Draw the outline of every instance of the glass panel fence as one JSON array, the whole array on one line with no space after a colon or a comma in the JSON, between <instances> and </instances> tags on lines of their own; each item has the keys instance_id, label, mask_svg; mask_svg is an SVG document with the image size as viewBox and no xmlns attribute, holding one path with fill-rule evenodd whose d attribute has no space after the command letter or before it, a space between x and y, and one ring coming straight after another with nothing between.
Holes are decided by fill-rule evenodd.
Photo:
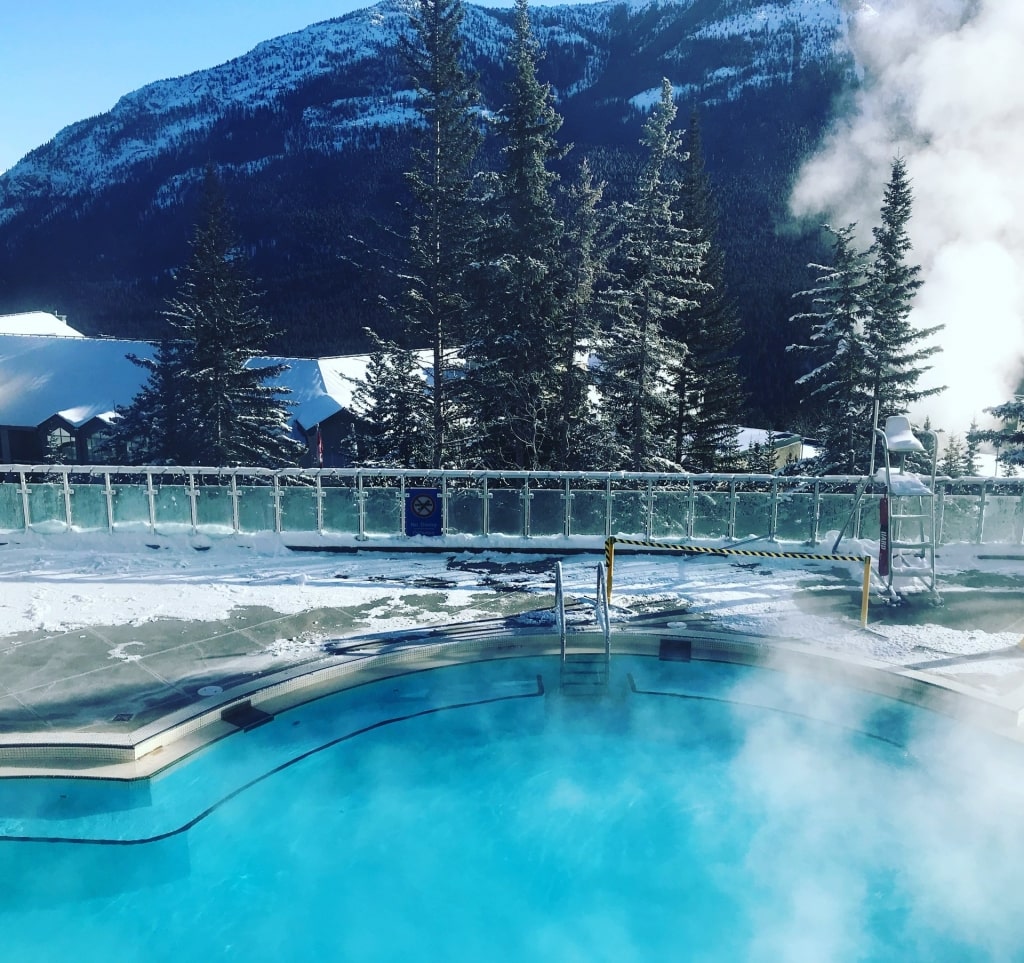
<instances>
[{"instance_id":1,"label":"glass panel fence","mask_svg":"<svg viewBox=\"0 0 1024 963\"><path fill-rule=\"evenodd\" d=\"M234 500L232 490L225 485L207 485L198 486L196 504L197 528L210 533L229 533L234 531Z\"/></svg>"},{"instance_id":2,"label":"glass panel fence","mask_svg":"<svg viewBox=\"0 0 1024 963\"><path fill-rule=\"evenodd\" d=\"M234 531L253 533L277 530L345 536L367 535L400 536L404 533L403 491L422 486L442 491L446 533L453 535L563 536L600 538L609 532L622 538L670 540L768 538L773 529L776 541L807 544L816 536L819 547L831 551L834 535L846 526L845 538L878 539L879 491L867 492L854 513L859 479L780 477L773 482L742 476L693 476L682 483L674 477L586 474L559 476L435 475L302 472L237 474L233 487L231 471L150 470L153 482L153 514L158 534L192 532L194 514L197 529L213 533ZM1024 479L997 479L971 483L947 483L936 505L939 541L1024 545ZM145 470L111 474L110 502L102 470L67 469L71 519L75 530L130 530L150 527L150 499ZM59 466L50 472L8 471L0 475L0 531L65 531L67 519L63 473Z\"/></svg>"},{"instance_id":3,"label":"glass panel fence","mask_svg":"<svg viewBox=\"0 0 1024 963\"><path fill-rule=\"evenodd\" d=\"M681 490L655 491L653 498L653 512L651 522L651 536L659 539L674 538L681 539L687 537L690 494L687 488Z\"/></svg>"},{"instance_id":4,"label":"glass panel fence","mask_svg":"<svg viewBox=\"0 0 1024 963\"><path fill-rule=\"evenodd\" d=\"M32 528L38 531L53 531L66 529L66 511L62 483L37 483L29 485L29 512Z\"/></svg>"},{"instance_id":5,"label":"glass panel fence","mask_svg":"<svg viewBox=\"0 0 1024 963\"><path fill-rule=\"evenodd\" d=\"M156 488L154 498L156 528L158 532L170 534L183 531L190 531L192 526L192 511L189 490L186 484L160 483Z\"/></svg>"},{"instance_id":6,"label":"glass panel fence","mask_svg":"<svg viewBox=\"0 0 1024 963\"><path fill-rule=\"evenodd\" d=\"M350 485L344 486L330 485L322 489L322 502L323 530L330 533L341 534L356 534L359 530L359 509L356 489Z\"/></svg>"},{"instance_id":7,"label":"glass panel fence","mask_svg":"<svg viewBox=\"0 0 1024 963\"><path fill-rule=\"evenodd\" d=\"M1022 525L1024 525L1024 502L1020 495L1000 494L990 494L985 509L983 539L984 543L1003 544L1022 544Z\"/></svg>"},{"instance_id":8,"label":"glass panel fence","mask_svg":"<svg viewBox=\"0 0 1024 963\"><path fill-rule=\"evenodd\" d=\"M647 526L647 492L634 490L613 490L611 501L611 533L617 536L638 539L645 539Z\"/></svg>"},{"instance_id":9,"label":"glass panel fence","mask_svg":"<svg viewBox=\"0 0 1024 963\"><path fill-rule=\"evenodd\" d=\"M767 537L770 532L772 507L770 490L756 492L737 492L735 496L736 501L734 529L734 537L743 540Z\"/></svg>"},{"instance_id":10,"label":"glass panel fence","mask_svg":"<svg viewBox=\"0 0 1024 963\"><path fill-rule=\"evenodd\" d=\"M276 530L274 488L268 484L241 484L237 487L238 513L238 523L240 532L250 533L271 532Z\"/></svg>"},{"instance_id":11,"label":"glass panel fence","mask_svg":"<svg viewBox=\"0 0 1024 963\"><path fill-rule=\"evenodd\" d=\"M524 534L525 526L525 518L523 508L523 492L521 487L512 488L500 486L509 484L500 482L488 489L489 505L489 534L520 536Z\"/></svg>"},{"instance_id":12,"label":"glass panel fence","mask_svg":"<svg viewBox=\"0 0 1024 963\"><path fill-rule=\"evenodd\" d=\"M776 540L810 543L814 533L816 499L812 491L800 491L792 492L780 491L777 504Z\"/></svg>"},{"instance_id":13,"label":"glass panel fence","mask_svg":"<svg viewBox=\"0 0 1024 963\"><path fill-rule=\"evenodd\" d=\"M106 486L99 479L91 479L87 481L72 482L72 517L74 529L81 531L107 530L109 526ZM149 526L148 496L145 500L145 526Z\"/></svg>"},{"instance_id":14,"label":"glass panel fence","mask_svg":"<svg viewBox=\"0 0 1024 963\"><path fill-rule=\"evenodd\" d=\"M304 532L316 532L318 527L317 490L312 484L282 484L280 488L281 531Z\"/></svg>"},{"instance_id":15,"label":"glass panel fence","mask_svg":"<svg viewBox=\"0 0 1024 963\"><path fill-rule=\"evenodd\" d=\"M137 484L111 484L111 502L114 528L120 531L146 529L150 527L149 497L146 488ZM95 498L97 492L104 500L103 510L105 515L107 511L105 486L93 485L88 487L92 490L91 497Z\"/></svg>"},{"instance_id":16,"label":"glass panel fence","mask_svg":"<svg viewBox=\"0 0 1024 963\"><path fill-rule=\"evenodd\" d=\"M565 498L563 490L539 489L531 491L530 510L530 534L536 536L559 536L563 534L565 521Z\"/></svg>"},{"instance_id":17,"label":"glass panel fence","mask_svg":"<svg viewBox=\"0 0 1024 963\"><path fill-rule=\"evenodd\" d=\"M693 502L693 538L724 538L730 536L731 496L728 486L717 489L706 486L696 486Z\"/></svg>"},{"instance_id":18,"label":"glass panel fence","mask_svg":"<svg viewBox=\"0 0 1024 963\"><path fill-rule=\"evenodd\" d=\"M404 533L404 503L400 487L364 487L364 532L369 535L395 535Z\"/></svg>"},{"instance_id":19,"label":"glass panel fence","mask_svg":"<svg viewBox=\"0 0 1024 963\"><path fill-rule=\"evenodd\" d=\"M573 488L570 493L570 535L604 537L606 532L608 501L606 489L590 490L579 488Z\"/></svg>"},{"instance_id":20,"label":"glass panel fence","mask_svg":"<svg viewBox=\"0 0 1024 963\"><path fill-rule=\"evenodd\" d=\"M479 486L472 484L450 484L447 489L447 531L451 534L479 536L483 534L483 493Z\"/></svg>"},{"instance_id":21,"label":"glass panel fence","mask_svg":"<svg viewBox=\"0 0 1024 963\"><path fill-rule=\"evenodd\" d=\"M8 481L0 484L0 531L11 532L24 530L26 526L22 494L18 483Z\"/></svg>"}]
</instances>

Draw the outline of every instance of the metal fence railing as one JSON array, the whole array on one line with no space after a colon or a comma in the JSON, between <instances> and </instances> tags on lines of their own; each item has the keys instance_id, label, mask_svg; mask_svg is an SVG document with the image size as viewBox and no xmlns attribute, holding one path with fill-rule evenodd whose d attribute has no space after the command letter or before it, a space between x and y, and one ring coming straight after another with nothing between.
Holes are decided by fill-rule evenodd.
<instances>
[{"instance_id":1,"label":"metal fence railing","mask_svg":"<svg viewBox=\"0 0 1024 963\"><path fill-rule=\"evenodd\" d=\"M409 491L434 493L417 504L436 505L436 533L444 536L544 538L556 544L600 543L612 536L652 539L761 539L815 545L844 526L862 493L854 535L877 538L879 486L863 476L780 476L749 474L699 474L424 471L375 469L288 469L26 465L0 466L0 532L32 532L277 533L357 543L408 538ZM1024 478L939 478L935 489L938 542L1024 543Z\"/></svg>"}]
</instances>

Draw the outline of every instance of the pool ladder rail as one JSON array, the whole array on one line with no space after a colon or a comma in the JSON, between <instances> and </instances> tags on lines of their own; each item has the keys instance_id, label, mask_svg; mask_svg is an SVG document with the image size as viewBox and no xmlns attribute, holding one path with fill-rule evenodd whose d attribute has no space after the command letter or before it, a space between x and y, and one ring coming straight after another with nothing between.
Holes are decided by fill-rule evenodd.
<instances>
[{"instance_id":1,"label":"pool ladder rail","mask_svg":"<svg viewBox=\"0 0 1024 963\"><path fill-rule=\"evenodd\" d=\"M585 696L602 695L608 692L610 669L610 629L606 580L603 563L597 567L596 615L604 638L603 651L586 650L568 651L561 563L555 562L555 619L559 637L561 662L560 667L560 689L563 694Z\"/></svg>"}]
</instances>

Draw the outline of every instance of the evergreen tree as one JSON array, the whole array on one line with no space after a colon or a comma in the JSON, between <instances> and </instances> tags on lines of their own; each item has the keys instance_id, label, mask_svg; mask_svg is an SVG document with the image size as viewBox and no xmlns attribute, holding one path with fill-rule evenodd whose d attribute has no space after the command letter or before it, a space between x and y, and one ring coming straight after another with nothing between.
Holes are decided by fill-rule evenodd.
<instances>
[{"instance_id":1,"label":"evergreen tree","mask_svg":"<svg viewBox=\"0 0 1024 963\"><path fill-rule=\"evenodd\" d=\"M978 440L990 441L996 446L998 463L1005 466L1007 475L1016 474L1016 466L1024 465L1024 395L1017 395L1009 402L984 410L1004 423L1001 429L980 430L975 433Z\"/></svg>"},{"instance_id":2,"label":"evergreen tree","mask_svg":"<svg viewBox=\"0 0 1024 963\"><path fill-rule=\"evenodd\" d=\"M357 412L368 424L363 440L362 463L378 467L428 468L432 459L430 430L431 407L426 392L426 381L414 352L382 340L371 332L367 332L375 347L370 357L365 378L357 387L353 398Z\"/></svg>"},{"instance_id":3,"label":"evergreen tree","mask_svg":"<svg viewBox=\"0 0 1024 963\"><path fill-rule=\"evenodd\" d=\"M960 477L964 472L965 451L963 442L958 434L951 434L946 445L943 449L937 467L938 474L953 478Z\"/></svg>"},{"instance_id":4,"label":"evergreen tree","mask_svg":"<svg viewBox=\"0 0 1024 963\"><path fill-rule=\"evenodd\" d=\"M588 161L581 162L578 179L566 192L567 210L562 255L566 279L565 301L555 320L562 323L553 326L552 336L557 340L556 364L561 383L552 420L553 444L553 468L564 470L580 470L603 466L607 458L600 435L595 429L596 416L590 396L592 380L589 367L589 357L595 346L597 323L594 293L597 280L604 268L608 253L606 220L600 208L604 184L595 182Z\"/></svg>"},{"instance_id":5,"label":"evergreen tree","mask_svg":"<svg viewBox=\"0 0 1024 963\"><path fill-rule=\"evenodd\" d=\"M410 15L415 38L403 41L402 50L417 92L416 108L422 121L413 155L415 168L406 175L414 201L413 221L410 233L410 265L402 308L409 343L430 347L433 358L433 375L426 388L431 403L430 466L440 469L452 460L447 426L457 420L452 397L453 346L466 330L465 277L471 255L469 242L473 234L470 195L474 162L483 137L476 111L479 98L474 82L464 70L460 28L464 13L462 0L419 0Z\"/></svg>"},{"instance_id":6,"label":"evergreen tree","mask_svg":"<svg viewBox=\"0 0 1024 963\"><path fill-rule=\"evenodd\" d=\"M963 460L963 474L972 477L978 476L980 471L979 458L980 441L979 432L979 426L976 418L971 421L966 437Z\"/></svg>"},{"instance_id":7,"label":"evergreen tree","mask_svg":"<svg viewBox=\"0 0 1024 963\"><path fill-rule=\"evenodd\" d=\"M117 464L184 464L189 462L188 436L184 428L183 412L187 386L183 365L188 345L178 341L165 341L157 344L153 358L142 358L133 354L127 355L130 361L147 371L147 380L128 406L118 406L118 417L101 446L101 457L107 462Z\"/></svg>"},{"instance_id":8,"label":"evergreen tree","mask_svg":"<svg viewBox=\"0 0 1024 963\"><path fill-rule=\"evenodd\" d=\"M259 311L256 295L237 252L222 191L213 173L209 171L204 185L200 220L192 239L190 260L180 274L178 292L169 302L165 314L179 337L159 347L153 362L136 360L150 371L150 379L123 414L114 445L124 448L126 437L136 439L135 460L195 465L276 467L298 461L303 447L289 436L289 414L279 389L265 383L285 371L285 364L257 366L252 363L266 349L272 335L269 324Z\"/></svg>"},{"instance_id":9,"label":"evergreen tree","mask_svg":"<svg viewBox=\"0 0 1024 963\"><path fill-rule=\"evenodd\" d=\"M683 222L694 242L706 242L707 248L702 261L700 276L706 287L700 294L697 304L686 316L685 339L689 349L687 363L682 370L690 377L676 384L675 460L692 471L705 472L727 470L734 464L737 453L737 432L745 402L744 387L738 364L738 352L742 331L738 309L726 290L724 252L718 241L718 216L710 179L706 171L698 113L694 108L685 138L682 189Z\"/></svg>"},{"instance_id":10,"label":"evergreen tree","mask_svg":"<svg viewBox=\"0 0 1024 963\"><path fill-rule=\"evenodd\" d=\"M921 284L919 266L906 263L911 247L907 226L912 213L913 197L905 161L898 156L892 163L891 176L884 193L879 226L873 229L874 241L869 251L870 263L867 274L866 301L868 309L866 331L872 370L872 400L878 402L880 423L889 415L905 413L909 406L923 398L938 393L942 388L920 389L917 384L920 378L931 367L923 363L940 349L923 343L940 329L941 325L921 330L914 327L909 317L915 295Z\"/></svg>"},{"instance_id":11,"label":"evergreen tree","mask_svg":"<svg viewBox=\"0 0 1024 963\"><path fill-rule=\"evenodd\" d=\"M695 241L686 225L678 176L681 162L681 135L671 128L677 114L670 82L663 79L661 97L644 126L642 142L648 152L635 199L621 206L620 233L610 260L610 268L601 298L606 325L599 378L603 414L617 442L620 466L636 471L680 468L673 458L673 430L676 411L675 399L681 379L689 376L689 348L682 339L687 315L697 307L696 298L707 289L699 277L707 241Z\"/></svg>"},{"instance_id":12,"label":"evergreen tree","mask_svg":"<svg viewBox=\"0 0 1024 963\"><path fill-rule=\"evenodd\" d=\"M484 205L486 229L481 238L471 334L465 345L466 370L463 385L476 426L474 442L477 462L487 466L532 469L552 466L556 447L554 422L561 385L562 339L554 334L563 322L565 283L559 257L563 226L556 213L555 192L557 177L551 165L564 154L555 139L561 123L550 87L537 79L538 47L530 25L526 0L516 0L513 39L509 54L512 76L509 86L509 100L494 124L503 145L504 168L491 180L491 190Z\"/></svg>"},{"instance_id":13,"label":"evergreen tree","mask_svg":"<svg viewBox=\"0 0 1024 963\"><path fill-rule=\"evenodd\" d=\"M832 256L830 265L810 264L817 273L816 286L797 295L809 299L814 310L794 315L792 321L810 321L809 345L789 345L788 350L807 353L814 367L797 381L807 389L815 411L814 430L822 442L817 464L822 473L854 474L867 468L872 442L872 429L870 385L872 380L865 330L866 307L865 300L865 256L854 248L854 223L837 230L826 224L825 229L832 237Z\"/></svg>"}]
</instances>

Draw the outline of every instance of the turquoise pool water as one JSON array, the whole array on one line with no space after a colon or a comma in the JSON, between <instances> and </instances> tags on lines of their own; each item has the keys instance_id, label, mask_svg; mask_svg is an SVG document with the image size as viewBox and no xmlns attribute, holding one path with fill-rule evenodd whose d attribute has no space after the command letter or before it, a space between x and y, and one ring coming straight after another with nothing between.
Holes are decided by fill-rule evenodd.
<instances>
[{"instance_id":1,"label":"turquoise pool water","mask_svg":"<svg viewBox=\"0 0 1024 963\"><path fill-rule=\"evenodd\" d=\"M229 738L149 783L124 786L71 780L4 781L0 786L0 913L5 959L98 961L245 960L403 960L985 961L1024 959L1024 922L1017 908L1024 878L1020 759L996 743L972 740L937 716L817 681L730 665L615 658L613 695L599 702L560 697L554 660L514 659L422 672L361 687L283 714L257 730Z\"/></svg>"}]
</instances>

